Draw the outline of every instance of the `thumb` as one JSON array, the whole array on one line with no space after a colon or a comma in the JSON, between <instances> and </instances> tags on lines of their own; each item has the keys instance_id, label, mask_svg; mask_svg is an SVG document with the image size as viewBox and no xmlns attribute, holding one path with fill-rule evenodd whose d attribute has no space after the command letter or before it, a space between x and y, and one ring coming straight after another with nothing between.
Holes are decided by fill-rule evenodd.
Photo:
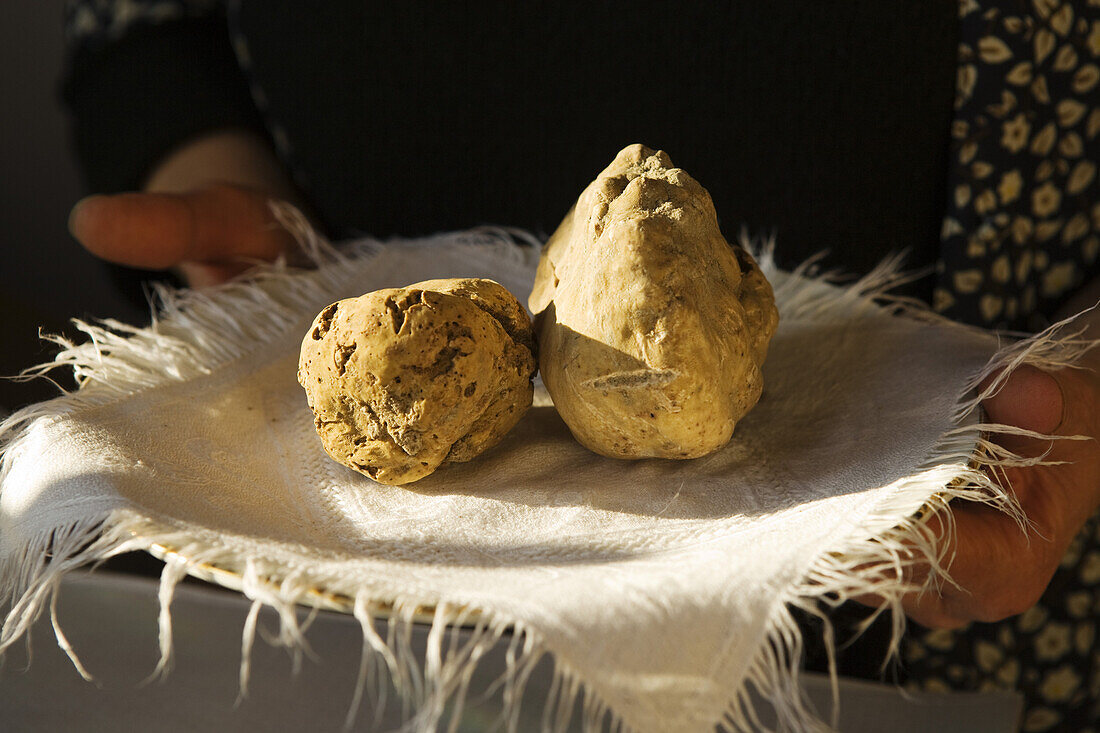
<instances>
[{"instance_id":1,"label":"thumb","mask_svg":"<svg viewBox=\"0 0 1100 733\"><path fill-rule=\"evenodd\" d=\"M108 261L140 268L162 269L188 262L222 263L242 258L271 260L293 247L293 238L275 221L268 204L268 197L258 192L230 185L218 185L184 193L126 193L108 196L91 196L77 203L70 216L70 231L90 252Z\"/></svg>"},{"instance_id":2,"label":"thumb","mask_svg":"<svg viewBox=\"0 0 1100 733\"><path fill-rule=\"evenodd\" d=\"M1028 365L1019 367L1010 374L1001 389L984 401L983 405L990 422L1014 426L1045 434L1051 434L1059 428L1064 418L1065 402L1060 384L1053 375Z\"/></svg>"},{"instance_id":3,"label":"thumb","mask_svg":"<svg viewBox=\"0 0 1100 733\"><path fill-rule=\"evenodd\" d=\"M1051 435L1061 428L1065 418L1066 402L1060 382L1054 375L1028 365L1024 365L1015 369L1007 378L1001 388L982 403L988 422L1016 427L1046 435ZM1038 455L1051 448L1049 442L1023 436L1006 434L994 436L994 440L1008 450L1019 455ZM986 383L1000 376L994 374Z\"/></svg>"}]
</instances>

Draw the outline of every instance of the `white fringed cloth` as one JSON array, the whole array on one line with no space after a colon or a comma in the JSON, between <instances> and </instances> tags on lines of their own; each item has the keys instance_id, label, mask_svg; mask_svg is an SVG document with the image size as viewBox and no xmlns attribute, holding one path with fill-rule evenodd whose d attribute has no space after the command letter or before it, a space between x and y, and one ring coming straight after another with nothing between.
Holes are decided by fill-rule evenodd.
<instances>
[{"instance_id":1,"label":"white fringed cloth","mask_svg":"<svg viewBox=\"0 0 1100 733\"><path fill-rule=\"evenodd\" d=\"M183 574L228 569L255 605L244 630L243 684L258 610L267 605L279 610L284 642L301 641L294 604L342 606L363 622L364 680L387 673L413 702L409 729L432 730L451 721L477 659L493 644L511 644L503 723L514 725L526 675L539 657L551 655L558 679L550 699L521 702L546 706L548 724L562 723L580 700L586 722L642 732L752 728L751 687L773 703L782 722L802 729L822 724L799 696L796 671L801 639L790 610L873 590L895 601L906 588L897 578L907 547L934 561L941 545L915 517L919 509L941 510L948 499L987 501L1013 512L1013 503L978 470L990 458L977 423L975 384L1001 365L1071 361L1076 342L1050 333L1000 349L996 338L942 321L896 301L877 306L873 299L896 280L896 262L843 289L803 273L780 273L764 253L762 264L775 289L782 320L765 365L765 396L719 452L693 461L609 460L581 448L546 401L535 406L502 444L468 464L449 466L407 488L383 486L335 463L324 453L296 375L299 344L315 313L334 300L430 278L493 277L525 301L533 281L538 249L493 229L412 241L354 243L335 251L316 249L320 268L301 272L277 266L211 292L162 292L160 312L151 328L84 324L86 343L64 343L54 365L75 369L81 389L13 415L5 424L0 497L0 584L9 608L0 643L10 646L50 604L62 575L73 567L132 549L150 549L167 558L161 588L161 671L171 659L171 590ZM403 644L401 629L425 613L433 625L426 658L416 659ZM371 619L388 615L391 634L377 633ZM469 631L458 644L450 632L460 625Z\"/></svg>"}]
</instances>

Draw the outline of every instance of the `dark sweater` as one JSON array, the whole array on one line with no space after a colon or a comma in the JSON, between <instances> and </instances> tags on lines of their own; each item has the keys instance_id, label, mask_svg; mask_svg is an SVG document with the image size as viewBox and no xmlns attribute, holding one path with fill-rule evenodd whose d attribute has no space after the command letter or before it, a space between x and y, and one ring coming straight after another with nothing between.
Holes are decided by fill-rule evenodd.
<instances>
[{"instance_id":1,"label":"dark sweater","mask_svg":"<svg viewBox=\"0 0 1100 733\"><path fill-rule=\"evenodd\" d=\"M219 126L248 125L273 136L284 159L332 235L415 235L493 222L550 233L583 188L626 143L639 142L663 149L711 192L727 238L742 227L778 234L780 263L788 267L825 248L844 269L865 272L891 250L910 249L912 266L933 263L944 202L956 52L955 3L869 1L839 3L479 3L245 2L230 18L236 54L220 21L201 17L134 28L120 43L83 43L65 89L90 187L105 192L136 188L155 161L181 140ZM263 103L258 117L251 97Z\"/></svg>"}]
</instances>

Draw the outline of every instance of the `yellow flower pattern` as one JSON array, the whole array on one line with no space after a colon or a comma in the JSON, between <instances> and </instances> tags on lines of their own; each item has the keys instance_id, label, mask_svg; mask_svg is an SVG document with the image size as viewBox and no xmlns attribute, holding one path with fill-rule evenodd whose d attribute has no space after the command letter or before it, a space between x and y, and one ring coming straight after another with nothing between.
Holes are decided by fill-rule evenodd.
<instances>
[{"instance_id":1,"label":"yellow flower pattern","mask_svg":"<svg viewBox=\"0 0 1100 733\"><path fill-rule=\"evenodd\" d=\"M1009 3L990 0L959 0L960 39L951 140L951 168L933 307L949 316L988 327L1034 331L1047 325L1040 314L1052 311L1085 280L1100 273L1100 217L1088 213L1100 200L1097 165L1100 160L1100 7L1096 2L1075 3L1070 0L1035 0Z\"/></svg>"}]
</instances>

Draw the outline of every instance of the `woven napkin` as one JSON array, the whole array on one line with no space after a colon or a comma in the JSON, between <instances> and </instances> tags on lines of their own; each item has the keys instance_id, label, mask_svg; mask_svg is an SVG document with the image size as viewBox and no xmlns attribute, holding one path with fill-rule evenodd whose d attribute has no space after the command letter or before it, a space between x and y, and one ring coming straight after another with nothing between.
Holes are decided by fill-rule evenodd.
<instances>
[{"instance_id":1,"label":"woven napkin","mask_svg":"<svg viewBox=\"0 0 1100 733\"><path fill-rule=\"evenodd\" d=\"M0 590L12 601L0 644L10 645L50 601L65 570L122 551L143 547L167 557L161 592L162 671L171 659L171 588L184 573L207 573L211 565L234 572L254 608L244 631L244 677L258 610L265 604L281 612L283 641L301 641L294 603L341 605L363 621L364 678L384 670L414 702L409 728L428 730L455 721L476 659L503 636L511 640L504 723L514 725L527 671L545 653L554 661L558 681L546 705L548 726L566 721L580 699L588 726L608 721L634 732L752 727L751 686L768 698L788 725L817 726L798 692L796 673L800 639L790 611L873 589L894 600L907 589L894 572L906 542L935 561L939 545L913 513L953 498L985 500L1011 510L1011 502L978 471L974 384L1001 364L1049 362L1057 352L1049 335L999 351L996 338L872 299L895 277L891 263L847 288L761 261L775 290L782 320L765 364L765 395L719 452L693 461L607 460L579 446L544 396L503 443L468 464L448 466L409 487L381 486L327 458L295 374L300 341L317 311L337 299L435 277L492 277L525 301L532 283L539 250L499 231L481 230L414 241L356 242L335 251L318 251L319 269L298 272L279 266L210 292L162 292L160 313L151 328L85 324L87 342L65 345L56 362L75 370L81 389L16 414L1 429L7 442L0 485ZM416 660L402 644L401 627L426 614L433 626L426 658ZM388 639L370 621L380 612L391 619ZM461 624L471 631L460 645L448 632Z\"/></svg>"}]
</instances>

